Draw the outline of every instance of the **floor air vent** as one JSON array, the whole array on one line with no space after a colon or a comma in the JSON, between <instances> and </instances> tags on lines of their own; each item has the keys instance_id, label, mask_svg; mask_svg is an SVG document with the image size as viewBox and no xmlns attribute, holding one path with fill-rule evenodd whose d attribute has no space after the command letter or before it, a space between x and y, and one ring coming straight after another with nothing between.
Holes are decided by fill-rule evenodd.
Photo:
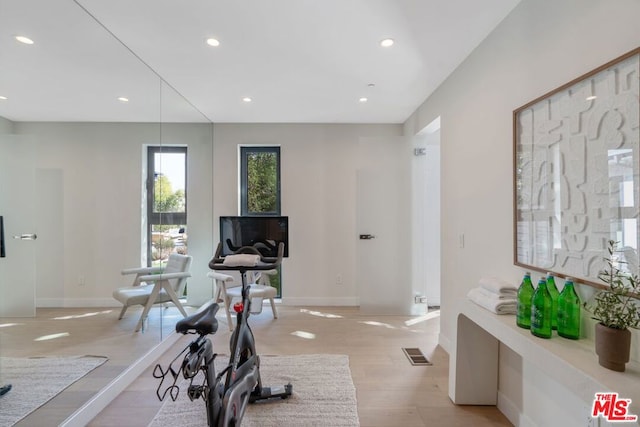
<instances>
[{"instance_id":1,"label":"floor air vent","mask_svg":"<svg viewBox=\"0 0 640 427\"><path fill-rule=\"evenodd\" d=\"M413 366L428 366L433 365L423 354L419 348L401 348Z\"/></svg>"}]
</instances>

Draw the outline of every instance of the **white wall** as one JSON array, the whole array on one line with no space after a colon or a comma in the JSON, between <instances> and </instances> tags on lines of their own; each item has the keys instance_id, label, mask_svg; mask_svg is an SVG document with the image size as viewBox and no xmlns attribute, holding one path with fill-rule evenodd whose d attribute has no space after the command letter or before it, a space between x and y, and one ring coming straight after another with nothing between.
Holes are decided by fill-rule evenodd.
<instances>
[{"instance_id":1,"label":"white wall","mask_svg":"<svg viewBox=\"0 0 640 427\"><path fill-rule=\"evenodd\" d=\"M356 177L359 144L371 137L395 139L402 134L402 125L287 125L215 124L212 143L210 124L162 124L162 144L188 144L188 185L189 251L194 258L189 288L189 304L198 305L212 296L211 282L205 276L218 239L218 216L237 214L238 144L277 144L281 146L282 178L282 212L290 217L290 257L284 261L284 304L357 305L359 300L356 278ZM39 275L37 302L38 306L102 306L117 305L110 295L115 287L129 284L120 274L122 268L140 264L140 236L142 232L141 175L144 144L156 144L160 137L160 125L125 123L23 123L14 124L15 133L32 135L38 150L37 171L42 183L40 208L51 210L41 220L43 230L39 230L40 262L49 269L60 266L51 276ZM342 284L335 283L337 271L342 275ZM81 275L85 284L79 285Z\"/></svg>"},{"instance_id":2,"label":"white wall","mask_svg":"<svg viewBox=\"0 0 640 427\"><path fill-rule=\"evenodd\" d=\"M555 88L640 45L638 18L640 14L640 0L524 0L498 27L416 111L405 124L406 133L412 136L436 117L441 116L442 188L442 266L441 341L445 346L455 342L456 326L453 309L482 275L492 274L519 284L523 271L513 266L512 195L512 110ZM550 378L533 380L536 373L516 369L501 371L501 391L508 396L528 387L535 388L527 396L548 392L562 401ZM464 232L465 248L459 248L458 238Z\"/></svg>"},{"instance_id":3,"label":"white wall","mask_svg":"<svg viewBox=\"0 0 640 427\"><path fill-rule=\"evenodd\" d=\"M295 305L359 305L359 294L356 281L356 172L358 165L358 144L370 137L396 137L402 134L402 125L248 124L214 124L214 218L224 215L236 215L238 203L238 146L246 144L281 145L282 214L289 216L290 257L283 261L283 303ZM342 275L342 284L337 283L336 274ZM219 237L216 224L215 237Z\"/></svg>"}]
</instances>

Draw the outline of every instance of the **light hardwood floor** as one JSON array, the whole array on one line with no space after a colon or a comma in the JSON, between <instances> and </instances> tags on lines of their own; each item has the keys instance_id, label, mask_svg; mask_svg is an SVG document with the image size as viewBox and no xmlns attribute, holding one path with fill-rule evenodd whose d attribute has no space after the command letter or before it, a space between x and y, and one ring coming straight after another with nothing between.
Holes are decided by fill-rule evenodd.
<instances>
[{"instance_id":1,"label":"light hardwood floor","mask_svg":"<svg viewBox=\"0 0 640 427\"><path fill-rule=\"evenodd\" d=\"M494 407L452 405L447 394L448 372L448 356L437 344L439 325L438 312L432 312L423 318L400 316L364 316L357 308L333 307L295 307L278 305L280 319L274 320L266 304L262 314L252 316L250 320L260 354L280 355L322 353L345 354L349 356L352 376L356 389L360 422L362 426L510 426L508 420ZM132 362L159 342L161 329L168 335L179 316L174 308L164 310L164 316L160 316L160 308L153 309L147 331L142 334L132 332L141 310L132 308L125 319L117 321L118 309L40 309L36 319L0 319L0 325L17 324L9 327L0 327L0 356L72 355L87 354L108 356L109 360L16 425L33 427L57 425ZM125 427L146 426L162 405L155 396L156 383L150 368L88 425L96 427ZM219 312L220 327L213 339L216 352L228 353L229 332L224 314ZM402 351L402 347L418 347L433 362L433 366L412 366ZM192 337L184 337L160 359L166 362L178 354ZM35 337L65 332L70 334L62 338L45 341L33 341Z\"/></svg>"},{"instance_id":2,"label":"light hardwood floor","mask_svg":"<svg viewBox=\"0 0 640 427\"><path fill-rule=\"evenodd\" d=\"M145 354L161 341L161 332L165 337L172 332L176 320L182 317L175 308L154 307L150 314L147 328L144 333L135 333L134 329L143 308L131 307L122 320L118 320L119 308L52 308L38 309L34 318L0 318L0 356L12 357L67 356L89 355L106 356L108 361L88 374L16 424L17 427L49 427L58 425L128 367L133 362ZM192 307L187 311L196 311Z\"/></svg>"}]
</instances>

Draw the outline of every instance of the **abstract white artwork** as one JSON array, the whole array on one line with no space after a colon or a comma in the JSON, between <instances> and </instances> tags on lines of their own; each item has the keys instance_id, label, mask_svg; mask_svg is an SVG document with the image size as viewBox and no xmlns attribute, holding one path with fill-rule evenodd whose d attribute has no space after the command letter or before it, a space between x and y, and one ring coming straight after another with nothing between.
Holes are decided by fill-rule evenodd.
<instances>
[{"instance_id":1,"label":"abstract white artwork","mask_svg":"<svg viewBox=\"0 0 640 427\"><path fill-rule=\"evenodd\" d=\"M561 276L573 277L584 283L599 285L597 275L604 265L608 240L617 241L619 251L616 255L622 269L638 275L640 213L640 47L537 99L514 111L514 261L516 265L539 271L551 271Z\"/></svg>"}]
</instances>

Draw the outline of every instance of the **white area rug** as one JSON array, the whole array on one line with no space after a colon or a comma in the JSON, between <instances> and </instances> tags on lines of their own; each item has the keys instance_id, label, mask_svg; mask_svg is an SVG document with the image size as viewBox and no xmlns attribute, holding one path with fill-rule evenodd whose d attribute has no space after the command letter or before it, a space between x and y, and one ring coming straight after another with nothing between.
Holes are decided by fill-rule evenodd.
<instances>
[{"instance_id":1,"label":"white area rug","mask_svg":"<svg viewBox=\"0 0 640 427\"><path fill-rule=\"evenodd\" d=\"M11 426L32 412L79 379L97 367L106 362L107 358L94 356L79 356L77 357L49 357L27 358L0 358L0 386L11 383L12 389L0 398L0 427L6 427Z\"/></svg>"},{"instance_id":2,"label":"white area rug","mask_svg":"<svg viewBox=\"0 0 640 427\"><path fill-rule=\"evenodd\" d=\"M261 427L274 426L282 427L289 426L359 426L355 388L352 381L348 356L344 355L307 355L285 356L262 356L260 369L263 387L280 386L290 382L293 386L293 395L286 400L276 399L250 404L242 422L242 427L249 426ZM202 399L192 402L186 397L187 382L182 382L178 399L174 403L169 396L150 425L154 427L199 427L207 425L205 405Z\"/></svg>"}]
</instances>

